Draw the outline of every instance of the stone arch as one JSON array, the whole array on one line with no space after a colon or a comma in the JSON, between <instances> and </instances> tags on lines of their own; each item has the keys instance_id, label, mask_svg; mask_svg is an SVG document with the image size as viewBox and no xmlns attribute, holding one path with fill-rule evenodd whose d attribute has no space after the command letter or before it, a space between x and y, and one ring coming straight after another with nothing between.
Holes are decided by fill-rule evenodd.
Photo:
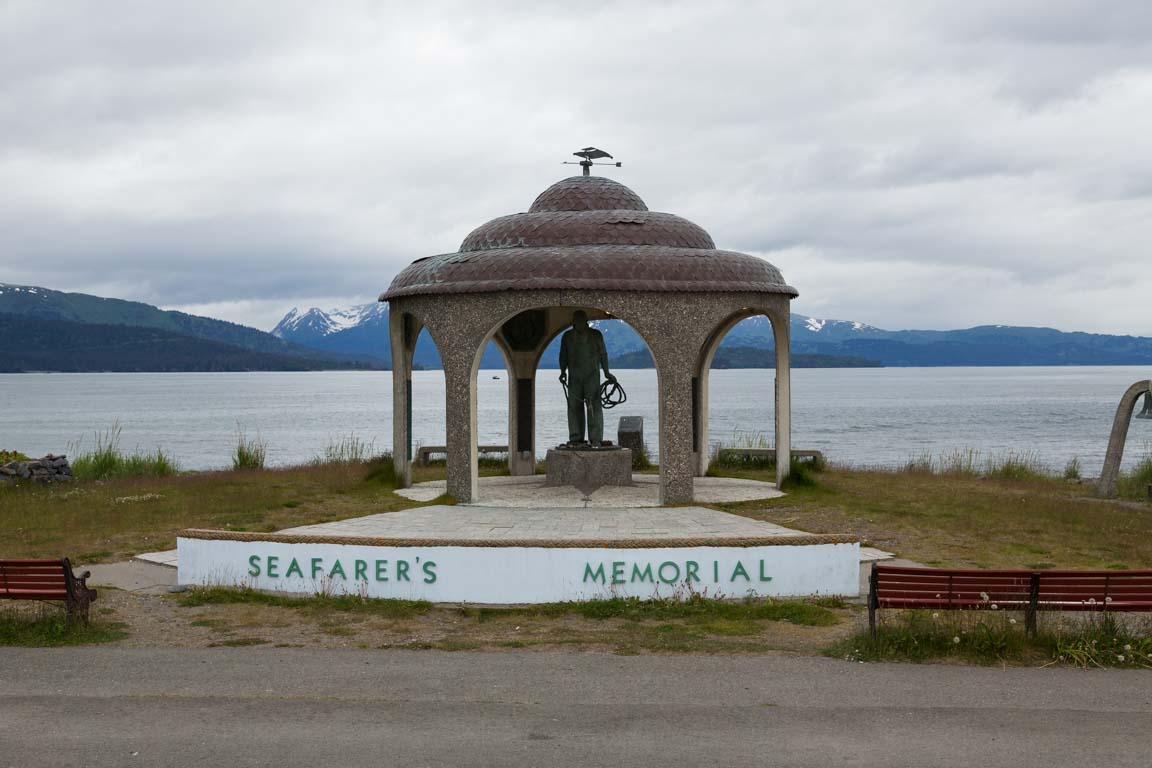
<instances>
[{"instance_id":1,"label":"stone arch","mask_svg":"<svg viewBox=\"0 0 1152 768\"><path fill-rule=\"evenodd\" d=\"M1104 498L1115 497L1118 477L1128 433L1137 402L1142 394L1152 391L1152 380L1144 380L1133 383L1122 397L1118 406L1107 449L1106 456L1097 488L1097 495Z\"/></svg>"},{"instance_id":2,"label":"stone arch","mask_svg":"<svg viewBox=\"0 0 1152 768\"><path fill-rule=\"evenodd\" d=\"M393 332L399 335L403 313L410 313L429 326L441 353L445 371L448 460L448 491L462 503L476 500L479 490L476 462L476 376L483 347L510 319L528 311L569 313L544 322L537 341L512 354L517 378L533 378L543 342L570 323L570 312L577 307L592 308L628 323L641 337L654 358L658 382L657 410L660 441L660 500L663 504L692 502L694 477L692 383L700 353L717 327L751 306L771 317L779 349L788 350L788 310L791 294L755 291L743 293L708 292L629 291L575 288L393 297ZM786 353L778 358L776 398L778 404L777 450L789 457L788 429L788 362ZM407 471L402 450L407 438L400 419L394 419L397 468ZM408 395L403 383L397 383L397 395ZM784 462L778 477L786 476L788 464ZM525 458L523 473L530 471Z\"/></svg>"},{"instance_id":3,"label":"stone arch","mask_svg":"<svg viewBox=\"0 0 1152 768\"><path fill-rule=\"evenodd\" d=\"M542 358L549 345L570 326L571 314L577 310L585 310L592 320L612 319L624 322L634 331L655 360L651 344L645 334L623 315L629 314L625 307L617 307L615 312L593 303L575 301L553 306L541 305L522 308L505 314L492 324L484 338L478 342L481 352L489 341L494 342L504 356L508 377L508 422L509 472L514 475L534 475L536 463L536 380ZM479 356L473 365L473 378L479 375ZM659 370L656 378L659 385Z\"/></svg>"},{"instance_id":4,"label":"stone arch","mask_svg":"<svg viewBox=\"0 0 1152 768\"><path fill-rule=\"evenodd\" d=\"M712 361L723 339L737 324L751 317L762 316L768 319L773 333L776 361L774 375L774 417L773 434L777 452L776 473L777 484L782 483L789 473L791 460L790 427L790 318L773 308L753 303L734 310L711 330L699 351L693 373L692 401L693 413L693 456L695 475L702 476L706 473L709 460L708 449L709 379Z\"/></svg>"}]
</instances>

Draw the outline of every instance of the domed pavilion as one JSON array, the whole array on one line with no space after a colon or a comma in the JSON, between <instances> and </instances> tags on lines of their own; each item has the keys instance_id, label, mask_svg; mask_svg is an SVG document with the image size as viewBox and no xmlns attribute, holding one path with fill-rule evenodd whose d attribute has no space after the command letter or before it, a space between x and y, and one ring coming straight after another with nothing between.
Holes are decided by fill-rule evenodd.
<instances>
[{"instance_id":1,"label":"domed pavilion","mask_svg":"<svg viewBox=\"0 0 1152 768\"><path fill-rule=\"evenodd\" d=\"M775 338L775 437L778 483L787 476L790 463L790 302L797 294L775 266L756 256L717 249L707 230L677 215L652 211L629 187L605 177L585 175L563 179L539 194L527 212L499 217L471 231L456 252L418 259L401 272L379 300L389 302L394 404L393 453L397 474L407 485L411 478L411 376L414 345L425 328L440 351L446 383L447 490L460 502L479 501L477 461L477 375L483 349L493 340L507 365L509 390L509 465L512 475L534 474L536 450L535 383L538 363L548 343L570 326L574 310L583 309L591 319L617 318L626 322L641 336L651 353L658 376L660 500L662 504L693 501L693 477L704 475L708 462L708 373L716 348L731 326L755 314L769 317Z\"/></svg>"}]
</instances>

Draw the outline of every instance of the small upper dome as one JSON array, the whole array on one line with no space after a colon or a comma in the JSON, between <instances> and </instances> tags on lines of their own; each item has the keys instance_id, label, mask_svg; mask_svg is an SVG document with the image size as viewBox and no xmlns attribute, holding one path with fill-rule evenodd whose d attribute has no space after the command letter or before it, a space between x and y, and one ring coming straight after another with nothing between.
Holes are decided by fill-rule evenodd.
<instances>
[{"instance_id":1,"label":"small upper dome","mask_svg":"<svg viewBox=\"0 0 1152 768\"><path fill-rule=\"evenodd\" d=\"M604 176L573 176L555 183L539 195L529 209L529 213L556 211L622 210L649 211L643 200L627 186Z\"/></svg>"},{"instance_id":2,"label":"small upper dome","mask_svg":"<svg viewBox=\"0 0 1152 768\"><path fill-rule=\"evenodd\" d=\"M696 224L673 214L649 211L643 200L625 185L602 176L574 176L555 183L537 197L528 212L499 217L472 230L456 252L418 259L398 275L380 299L387 300L404 296L548 289L698 292L762 291L796 296L795 289L786 284L779 270L759 257L717 249L710 235Z\"/></svg>"}]
</instances>

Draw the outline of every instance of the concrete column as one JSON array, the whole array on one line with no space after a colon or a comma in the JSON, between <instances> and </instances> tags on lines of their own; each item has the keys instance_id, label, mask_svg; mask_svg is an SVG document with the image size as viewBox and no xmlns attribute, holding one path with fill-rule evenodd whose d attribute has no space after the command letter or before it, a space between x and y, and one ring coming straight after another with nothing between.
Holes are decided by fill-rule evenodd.
<instances>
[{"instance_id":1,"label":"concrete column","mask_svg":"<svg viewBox=\"0 0 1152 768\"><path fill-rule=\"evenodd\" d=\"M656 359L659 379L660 499L662 504L690 502L694 500L693 480L696 470L693 460L692 427L692 377L695 361L685 358L681 351L670 349L662 353L653 350Z\"/></svg>"},{"instance_id":2,"label":"concrete column","mask_svg":"<svg viewBox=\"0 0 1152 768\"><path fill-rule=\"evenodd\" d=\"M1099 482L1097 488L1097 495L1103 498L1115 497L1118 476L1129 428L1138 399L1143 393L1152 391L1152 380L1144 380L1132 384L1122 397L1116 413Z\"/></svg>"},{"instance_id":3,"label":"concrete column","mask_svg":"<svg viewBox=\"0 0 1152 768\"><path fill-rule=\"evenodd\" d=\"M709 368L703 368L694 375L692 388L694 396L693 458L694 472L695 476L700 477L706 476L710 458L708 436L708 394Z\"/></svg>"},{"instance_id":4,"label":"concrete column","mask_svg":"<svg viewBox=\"0 0 1152 768\"><path fill-rule=\"evenodd\" d=\"M533 475L535 471L535 359L534 352L516 351L504 351L508 377L508 464L510 474L514 476Z\"/></svg>"},{"instance_id":5,"label":"concrete column","mask_svg":"<svg viewBox=\"0 0 1152 768\"><path fill-rule=\"evenodd\" d=\"M399 487L408 487L411 483L411 384L411 345L414 341L414 322L410 315L397 309L390 312L389 323L392 369L392 397L393 445L392 450L395 473ZM408 334L404 329L407 322Z\"/></svg>"},{"instance_id":6,"label":"concrete column","mask_svg":"<svg viewBox=\"0 0 1152 768\"><path fill-rule=\"evenodd\" d=\"M790 388L790 320L787 311L770 317L774 335L776 360L775 379L775 438L776 460L776 481L779 486L790 474L791 452L791 411Z\"/></svg>"},{"instance_id":7,"label":"concrete column","mask_svg":"<svg viewBox=\"0 0 1152 768\"><path fill-rule=\"evenodd\" d=\"M476 379L474 368L477 352L473 350L463 349L458 341L450 340L440 347L444 369L446 389L446 402L447 492L462 504L478 500L477 435L477 412Z\"/></svg>"}]
</instances>

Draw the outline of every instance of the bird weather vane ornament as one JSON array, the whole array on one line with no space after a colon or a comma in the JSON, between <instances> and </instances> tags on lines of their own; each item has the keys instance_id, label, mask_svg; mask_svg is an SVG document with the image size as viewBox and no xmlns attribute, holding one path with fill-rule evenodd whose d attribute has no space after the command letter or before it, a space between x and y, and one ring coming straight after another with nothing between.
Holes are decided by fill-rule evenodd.
<instances>
[{"instance_id":1,"label":"bird weather vane ornament","mask_svg":"<svg viewBox=\"0 0 1152 768\"><path fill-rule=\"evenodd\" d=\"M561 164L573 164L582 166L584 176L590 176L590 168L594 165L600 165L622 167L622 163L618 161L613 163L598 163L593 161L604 158L614 159L612 155L604 151L594 147L586 147L572 154L584 159L578 162L570 161L565 161Z\"/></svg>"}]
</instances>

